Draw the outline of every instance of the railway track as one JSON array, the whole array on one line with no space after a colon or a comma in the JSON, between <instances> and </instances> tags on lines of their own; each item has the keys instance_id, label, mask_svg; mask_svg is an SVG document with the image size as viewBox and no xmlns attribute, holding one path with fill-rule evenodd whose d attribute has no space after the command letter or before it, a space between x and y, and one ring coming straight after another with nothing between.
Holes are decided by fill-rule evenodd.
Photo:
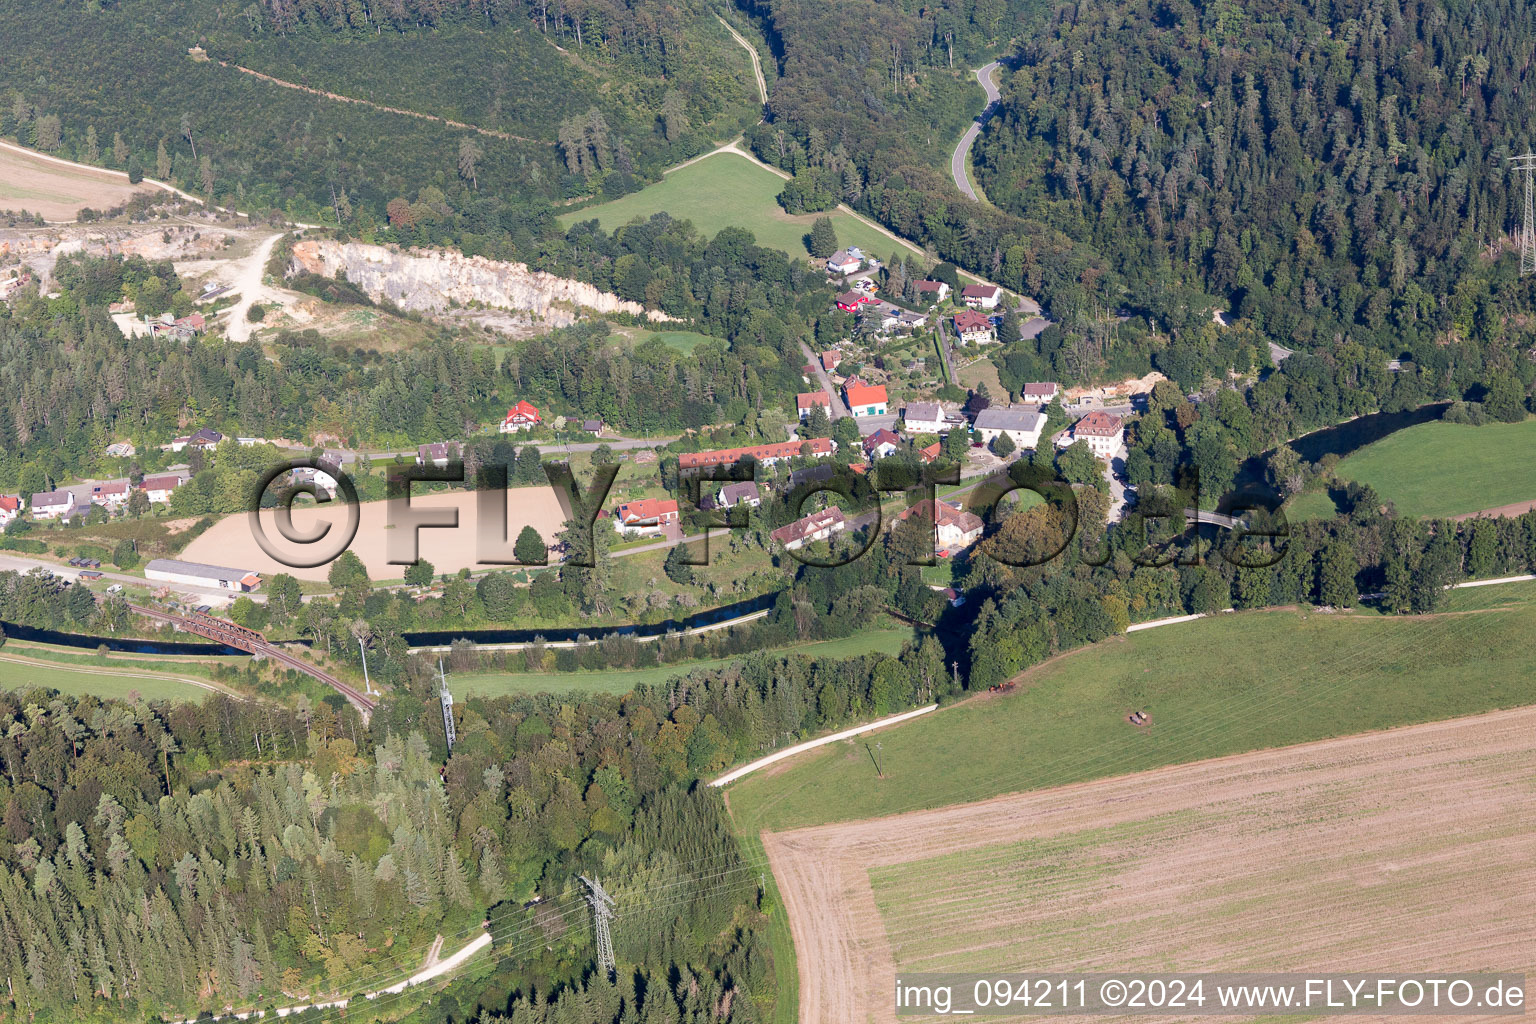
<instances>
[{"instance_id":1,"label":"railway track","mask_svg":"<svg viewBox=\"0 0 1536 1024\"><path fill-rule=\"evenodd\" d=\"M320 668L279 646L268 642L261 633L215 617L198 613L183 615L138 605L129 605L132 611L143 616L171 623L177 628L268 659L306 674L335 690L353 704L366 719L377 706L376 701Z\"/></svg>"}]
</instances>

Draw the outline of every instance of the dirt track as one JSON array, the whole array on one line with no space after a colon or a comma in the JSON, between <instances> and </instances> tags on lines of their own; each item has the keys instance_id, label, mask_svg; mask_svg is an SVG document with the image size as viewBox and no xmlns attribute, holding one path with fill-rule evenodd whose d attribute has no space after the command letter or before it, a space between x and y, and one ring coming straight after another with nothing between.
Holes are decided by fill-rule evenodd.
<instances>
[{"instance_id":1,"label":"dirt track","mask_svg":"<svg viewBox=\"0 0 1536 1024\"><path fill-rule=\"evenodd\" d=\"M1533 499L1452 517L1452 520L1457 522L1480 518L1511 518L1520 516L1536 508L1536 499Z\"/></svg>"},{"instance_id":2,"label":"dirt track","mask_svg":"<svg viewBox=\"0 0 1536 1024\"><path fill-rule=\"evenodd\" d=\"M894 1022L891 994L897 970L1512 970L1536 974L1536 794L1536 711L1534 707L1232 757L943 809L765 835L763 840L789 914L800 970L800 1020L810 1022Z\"/></svg>"}]
</instances>

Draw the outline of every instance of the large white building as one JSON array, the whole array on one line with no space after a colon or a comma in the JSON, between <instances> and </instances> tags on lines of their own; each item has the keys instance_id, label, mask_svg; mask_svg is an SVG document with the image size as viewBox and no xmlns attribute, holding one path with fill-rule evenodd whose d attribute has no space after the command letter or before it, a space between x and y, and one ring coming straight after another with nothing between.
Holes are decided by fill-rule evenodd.
<instances>
[{"instance_id":1,"label":"large white building","mask_svg":"<svg viewBox=\"0 0 1536 1024\"><path fill-rule=\"evenodd\" d=\"M1039 409L1020 406L999 407L991 406L978 413L974 426L984 443L991 443L1001 436L1007 434L1018 449L1032 449L1038 446L1046 418Z\"/></svg>"},{"instance_id":2,"label":"large white building","mask_svg":"<svg viewBox=\"0 0 1536 1024\"><path fill-rule=\"evenodd\" d=\"M1098 458L1108 460L1122 448L1124 443L1124 428L1120 417L1100 411L1094 411L1079 419L1058 443L1065 447L1080 440L1086 442L1090 450Z\"/></svg>"},{"instance_id":3,"label":"large white building","mask_svg":"<svg viewBox=\"0 0 1536 1024\"><path fill-rule=\"evenodd\" d=\"M76 507L75 495L66 489L52 492L35 493L31 496L30 503L33 519L70 518Z\"/></svg>"},{"instance_id":4,"label":"large white building","mask_svg":"<svg viewBox=\"0 0 1536 1024\"><path fill-rule=\"evenodd\" d=\"M262 582L260 575L253 571L171 559L153 559L145 565L145 578L152 581L217 588L241 593L256 590Z\"/></svg>"},{"instance_id":5,"label":"large white building","mask_svg":"<svg viewBox=\"0 0 1536 1024\"><path fill-rule=\"evenodd\" d=\"M911 402L906 405L903 415L903 420L906 432L918 434L941 434L947 432L948 424L941 405L936 402Z\"/></svg>"}]
</instances>

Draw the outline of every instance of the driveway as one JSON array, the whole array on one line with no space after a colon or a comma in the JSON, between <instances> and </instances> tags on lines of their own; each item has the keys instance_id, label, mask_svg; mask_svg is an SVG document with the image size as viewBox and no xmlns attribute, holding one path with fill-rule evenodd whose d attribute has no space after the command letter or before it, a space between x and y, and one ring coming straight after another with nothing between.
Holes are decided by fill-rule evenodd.
<instances>
[{"instance_id":1,"label":"driveway","mask_svg":"<svg viewBox=\"0 0 1536 1024\"><path fill-rule=\"evenodd\" d=\"M825 393L830 397L830 418L834 421L850 414L847 407L832 381L830 375L822 366L819 358L803 340L800 346L805 357Z\"/></svg>"}]
</instances>

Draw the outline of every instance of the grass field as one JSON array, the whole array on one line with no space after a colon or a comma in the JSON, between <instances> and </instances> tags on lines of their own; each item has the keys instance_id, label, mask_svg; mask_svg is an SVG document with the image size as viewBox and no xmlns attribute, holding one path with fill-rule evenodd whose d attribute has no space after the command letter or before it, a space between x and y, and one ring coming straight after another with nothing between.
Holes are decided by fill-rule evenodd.
<instances>
[{"instance_id":1,"label":"grass field","mask_svg":"<svg viewBox=\"0 0 1536 1024\"><path fill-rule=\"evenodd\" d=\"M709 659L641 669L566 673L461 673L454 676L454 687L478 696L498 696L515 693L546 692L591 692L624 693L640 685L653 685L700 668L716 668L730 663L732 659ZM824 658L847 658L868 653L896 654L913 635L910 629L871 629L847 638L776 649L773 653L791 653Z\"/></svg>"},{"instance_id":2,"label":"grass field","mask_svg":"<svg viewBox=\"0 0 1536 1024\"><path fill-rule=\"evenodd\" d=\"M1383 499L1393 502L1399 515L1411 517L1452 517L1536 499L1536 462L1516 454L1536 451L1536 418L1519 423L1490 423L1480 426L1432 422L1406 428L1347 457L1339 463L1335 474L1341 482L1355 481L1372 486ZM1296 520L1332 517L1337 510L1329 494L1317 492L1299 496L1286 510Z\"/></svg>"},{"instance_id":3,"label":"grass field","mask_svg":"<svg viewBox=\"0 0 1536 1024\"><path fill-rule=\"evenodd\" d=\"M0 651L0 688L17 690L35 686L53 689L75 696L89 695L126 699L132 692L147 700L202 701L210 691L209 685L198 685L191 674L184 676L139 670L122 663L110 663L99 667L50 664Z\"/></svg>"},{"instance_id":4,"label":"grass field","mask_svg":"<svg viewBox=\"0 0 1536 1024\"><path fill-rule=\"evenodd\" d=\"M148 185L129 185L126 177L106 171L66 166L9 148L0 148L0 209L25 210L36 213L51 221L73 221L84 207L102 210L123 204L137 191L155 191Z\"/></svg>"},{"instance_id":5,"label":"grass field","mask_svg":"<svg viewBox=\"0 0 1536 1024\"><path fill-rule=\"evenodd\" d=\"M687 219L703 234L711 237L724 227L735 226L751 230L759 244L777 248L793 256L808 256L804 240L818 214L789 215L778 204L775 198L784 186L784 178L734 153L720 153L671 172L663 180L636 193L560 217L563 226L595 218L609 232L638 217L645 218L663 210L677 219ZM917 252L846 213L837 210L827 215L832 218L839 245L853 244L882 259L903 248Z\"/></svg>"},{"instance_id":6,"label":"grass field","mask_svg":"<svg viewBox=\"0 0 1536 1024\"><path fill-rule=\"evenodd\" d=\"M1452 594L1443 613L1427 617L1316 614L1282 610L1223 616L1110 640L1037 667L1020 678L1020 691L998 697L979 697L883 734L885 779L877 779L863 748L854 743L835 744L795 760L781 772L751 776L732 786L729 800L739 826L747 834L928 808L1253 750L1536 702L1536 656L1526 639L1536 630L1536 602L1489 588ZM1140 708L1154 719L1146 729L1130 726L1124 716Z\"/></svg>"},{"instance_id":7,"label":"grass field","mask_svg":"<svg viewBox=\"0 0 1536 1024\"><path fill-rule=\"evenodd\" d=\"M658 331L637 327L616 327L615 333L625 336L637 345L653 338L658 338L665 344L685 354L690 354L698 344L707 341L714 341L724 345L723 340L691 331Z\"/></svg>"}]
</instances>

